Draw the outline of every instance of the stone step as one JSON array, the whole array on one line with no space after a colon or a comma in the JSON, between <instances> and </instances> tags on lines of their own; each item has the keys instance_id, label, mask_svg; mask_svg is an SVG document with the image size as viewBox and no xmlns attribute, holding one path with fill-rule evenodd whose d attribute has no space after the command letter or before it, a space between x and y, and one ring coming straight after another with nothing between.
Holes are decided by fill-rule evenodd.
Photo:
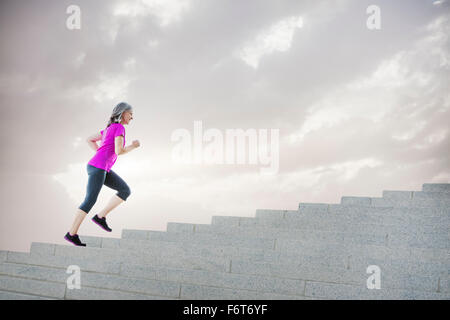
<instances>
[{"instance_id":1,"label":"stone step","mask_svg":"<svg viewBox=\"0 0 450 320\"><path fill-rule=\"evenodd\" d=\"M274 264L261 262L253 263L243 260L236 261L232 259L231 272L238 273L250 273L254 274L276 276L303 280L308 281L334 283L359 285L366 289L366 281L369 276L367 272L367 266L359 270L345 270L327 267L320 267L298 266L290 264ZM399 289L404 289L434 292L438 292L440 280L440 276L436 275L429 276L417 275L412 275L393 269L384 268L384 266L380 265L382 279L384 288Z\"/></svg>"},{"instance_id":2,"label":"stone step","mask_svg":"<svg viewBox=\"0 0 450 320\"><path fill-rule=\"evenodd\" d=\"M440 277L439 286L439 291L441 292L450 293L450 276L447 274L446 276L442 276Z\"/></svg>"},{"instance_id":3,"label":"stone step","mask_svg":"<svg viewBox=\"0 0 450 320\"><path fill-rule=\"evenodd\" d=\"M245 259L249 261L269 261L275 263L279 261L300 264L317 263L315 264L331 265L343 268L348 268L348 258L343 256L327 255L319 255L313 251L309 255L302 252L295 254L288 254L271 250L267 251L260 250L252 252L251 248L243 248L227 246L222 247L207 245L200 246L196 245L190 246L185 243L156 242L147 240L113 239L103 239L101 248L86 247L87 251L79 251L75 249L66 249L67 245L56 249L53 244L39 243L33 243L31 249L31 257L11 253L8 262L22 262L32 258L38 262L41 256L53 256L48 248L53 248L57 256L52 258L57 266L68 264L67 258L61 260L60 256L74 258L74 254L90 257L96 255L100 258L100 268L106 264L111 263L109 271L115 274L125 258L129 263L159 266L212 271L229 272L231 259ZM162 260L161 256L168 259L175 255L180 263L173 262L169 265ZM98 266L83 264L84 268L89 270ZM129 252L127 257L123 258L122 252ZM192 255L194 263L189 263ZM97 272L102 269L92 269Z\"/></svg>"},{"instance_id":4,"label":"stone step","mask_svg":"<svg viewBox=\"0 0 450 320\"><path fill-rule=\"evenodd\" d=\"M58 300L55 298L49 298L33 295L19 293L7 291L0 290L0 300Z\"/></svg>"},{"instance_id":5,"label":"stone step","mask_svg":"<svg viewBox=\"0 0 450 320\"><path fill-rule=\"evenodd\" d=\"M86 251L91 251L87 248L82 248L63 246L59 246L51 245L44 248L40 248L40 250L35 250L34 254L28 256L31 259L42 259L41 264L43 260L44 261L49 261L48 257L43 256L53 252L57 254L60 253L68 254L72 260L69 264L77 264L73 262L74 256L72 248L84 253L78 256L79 262L85 263L85 261L93 260L97 259L97 263L99 258L102 259L105 257L109 257L113 261L118 258L111 256L111 252L106 252L106 255L99 254L99 251L95 252L91 252L85 255ZM120 296L120 298L125 299L129 298L134 299L146 299L154 297L142 296L138 296L132 293L115 293L115 291L95 288L86 288L89 290L81 292L76 290L71 290L66 298L72 299L83 298L94 298L96 297L100 299L105 298L112 298ZM404 286L409 283L410 286L408 290L412 290L412 285L415 289L419 288L422 290L434 290L431 284L435 284L437 274L432 274L429 276L424 277L420 275L418 279L416 275L414 278L416 282L412 282L409 280L404 280L411 278L411 274L396 274L395 278L398 281L394 283L391 279L389 285L394 288L400 284ZM266 272L269 277L273 272L277 272L281 267L281 275L285 274L292 275L289 270L289 269L292 264L288 264L287 266L279 266L279 264L269 264L266 262L260 262L264 266L258 268L260 269L256 273L260 275L265 275L259 273ZM195 288L199 291L196 296L198 298L208 298L208 296L202 296L201 294L206 292L216 294L216 297L222 297L228 294L223 292L229 292L231 291L228 289L207 287L205 288L201 286L196 285L190 286L190 284L188 288ZM337 273L335 267L329 269L325 269L319 268L317 275L323 276L324 274L323 281L330 281L330 278ZM317 269L317 265L311 266L312 265L303 264L301 270L302 278L308 278L308 272L312 272L313 269ZM249 263L246 259L231 259L231 265L232 267L234 262L234 268L241 268L241 273L243 268L245 269L245 264L242 268L242 263ZM356 283L351 281L356 281L360 278L351 278L355 277L355 273L344 272L344 277L340 278L352 283ZM298 297L287 296L287 297L276 294L276 297L271 297L274 298L280 297L283 299L297 299ZM183 292L183 288L182 288L181 292L186 295L186 298L192 297L192 293L187 294L189 291L186 287ZM239 296L243 298L253 298L245 295L246 291L245 292L241 292ZM137 261L145 268L146 263L143 260ZM66 250L61 251L56 248L58 247L66 247L60 250L70 248L66 253ZM442 281L440 277L437 284L446 282L445 277ZM125 261L128 265L130 261L127 257ZM255 273L254 269L250 268L250 272ZM122 256L122 252L117 252L117 250L113 250ZM342 271L342 268L339 268L339 275ZM258 265L260 264L251 263L249 265ZM142 253L136 256L142 257ZM2 254L0 255L4 257L6 255ZM387 279L389 279L389 273L387 273L388 277ZM300 279L300 280L309 281L309 280ZM431 277L435 280L430 280ZM103 265L106 263L103 261ZM385 270L384 266L382 270ZM15 278L14 281L18 281ZM259 292L259 298L261 295ZM64 267L68 266L66 264ZM64 261L67 263L68 261ZM120 265L119 268L120 271ZM226 291L222 292L224 290Z\"/></svg>"},{"instance_id":6,"label":"stone step","mask_svg":"<svg viewBox=\"0 0 450 320\"><path fill-rule=\"evenodd\" d=\"M180 300L175 298L167 297L162 297L144 294L129 292L121 291L114 289L113 290L96 288L90 287L83 287L79 290L77 289L67 290L65 299L72 300Z\"/></svg>"},{"instance_id":7,"label":"stone step","mask_svg":"<svg viewBox=\"0 0 450 320\"><path fill-rule=\"evenodd\" d=\"M395 207L441 207L442 203L447 204L450 200L450 192L435 192L413 191L383 190L381 198L375 197L363 197L345 196L341 197L341 201L340 204L345 205L367 206L369 207L373 206L378 207L390 207L391 205ZM417 200L426 200L419 205L420 201Z\"/></svg>"},{"instance_id":8,"label":"stone step","mask_svg":"<svg viewBox=\"0 0 450 320\"><path fill-rule=\"evenodd\" d=\"M157 296L154 298L179 298L179 292L184 285L193 285L219 287L230 289L257 291L267 293L294 295L303 295L305 284L303 280L289 279L274 277L195 270L191 270L129 264L125 262L121 266L120 275L99 274L81 269L81 285L83 289L87 287L122 291ZM64 283L67 279L68 275L65 268L58 268L50 266L44 266L10 263L2 263L0 267L0 275L17 277Z\"/></svg>"},{"instance_id":9,"label":"stone step","mask_svg":"<svg viewBox=\"0 0 450 320\"><path fill-rule=\"evenodd\" d=\"M299 203L299 209L309 209L313 208L319 211L326 211L327 206L332 205L348 206L349 207L355 206L363 208L368 208L372 207L379 208L409 208L413 209L418 208L435 208L437 209L448 208L450 204L450 200L445 192L438 195L432 193L426 194L417 194L417 196L411 199L407 198L398 191L388 193L388 197L368 197L346 196L341 197L341 201L339 204L331 203L333 204L317 203ZM397 197L394 196L395 193Z\"/></svg>"},{"instance_id":10,"label":"stone step","mask_svg":"<svg viewBox=\"0 0 450 320\"><path fill-rule=\"evenodd\" d=\"M167 232L184 233L192 234L194 233L242 235L253 237L284 238L298 238L311 239L323 233L328 234L340 234L352 236L374 236L387 238L390 235L409 235L414 236L424 234L432 234L436 236L444 237L448 236L449 226L433 226L411 225L392 226L380 224L368 224L360 223L356 224L334 223L312 223L306 219L303 221L297 221L291 224L285 223L282 227L278 226L276 227L253 223L254 224L248 225L204 224L167 222ZM257 218L247 218L255 220L262 220Z\"/></svg>"},{"instance_id":11,"label":"stone step","mask_svg":"<svg viewBox=\"0 0 450 320\"><path fill-rule=\"evenodd\" d=\"M145 261L145 255L140 254L135 256L141 256L140 261L138 258L132 259L123 256L124 250L117 250L99 249L94 251L90 248L71 247L59 245L45 244L49 246L54 246L56 256L49 255L50 250L44 247L41 252L36 252L30 254L9 252L7 262L38 265L38 266L55 265L65 268L69 265L79 265L82 270L98 271L106 263L105 258L116 263L115 274L119 273L121 263L128 265L137 264L143 266L148 270L152 265L152 261ZM210 299L210 296L215 296L218 300L220 296L234 299L232 293L233 293L241 299L304 299L305 297L299 296L260 292L253 291L222 288L217 288L190 284L182 287L180 299ZM91 288L89 290L94 290L95 294L71 290L68 298L73 299L86 299L94 298L97 293L99 294L99 299L110 299L114 297L111 291L105 293L103 289ZM203 266L207 264L202 261L203 257L192 257L198 261L197 265ZM146 298L132 296L131 299L141 299ZM190 266L192 270L196 270L199 266ZM167 270L168 266L164 264L160 266ZM97 267L94 262L101 262ZM191 290L196 290L193 296ZM124 299L127 297L118 297ZM113 255L117 252L117 256ZM104 251L102 255L101 251Z\"/></svg>"},{"instance_id":12,"label":"stone step","mask_svg":"<svg viewBox=\"0 0 450 320\"><path fill-rule=\"evenodd\" d=\"M204 286L186 284L182 287L180 295L183 299L192 300L190 299L199 300L310 300L321 299L304 296L295 295L287 295L268 293L252 291L231 289L208 286Z\"/></svg>"},{"instance_id":13,"label":"stone step","mask_svg":"<svg viewBox=\"0 0 450 320\"><path fill-rule=\"evenodd\" d=\"M393 191L383 190L383 198L389 200L403 200L420 199L422 200L433 199L450 200L450 192L435 192L413 191Z\"/></svg>"},{"instance_id":14,"label":"stone step","mask_svg":"<svg viewBox=\"0 0 450 320\"><path fill-rule=\"evenodd\" d=\"M372 199L374 198L369 197L349 196L343 196L342 195L340 204L343 205L352 206L356 206L371 207L372 205Z\"/></svg>"},{"instance_id":15,"label":"stone step","mask_svg":"<svg viewBox=\"0 0 450 320\"><path fill-rule=\"evenodd\" d=\"M7 291L24 294L31 295L39 296L43 298L63 299L65 295L65 291L66 285L61 283L42 281L31 279L27 279L0 275L0 291Z\"/></svg>"},{"instance_id":16,"label":"stone step","mask_svg":"<svg viewBox=\"0 0 450 320\"><path fill-rule=\"evenodd\" d=\"M430 248L408 248L400 246L392 247L356 244L350 244L340 245L336 243L324 242L298 241L294 240L294 244L290 247L290 242L282 242L278 241L279 246L275 250L271 249L259 249L236 246L212 245L208 243L178 242L147 240L121 239L104 239L101 246L113 248L125 248L128 250L150 251L159 250L167 254L180 255L184 253L194 255L202 255L235 258L242 258L254 261L288 261L292 263L300 264L309 261L316 264L323 264L349 267L347 257L352 256L370 259L375 258L390 260L394 257L399 260L407 260L409 264L427 261L445 263L450 263L450 250Z\"/></svg>"},{"instance_id":17,"label":"stone step","mask_svg":"<svg viewBox=\"0 0 450 320\"><path fill-rule=\"evenodd\" d=\"M138 258L127 258L128 263L141 264L148 266L163 267L168 267L167 265L158 261L157 258L165 250L166 256L178 255L181 260L187 255L196 256L195 260L211 259L216 259L220 262L226 259L226 265L218 267L199 261L195 264L183 263L176 264L172 263L170 267L187 269L226 272L230 269L230 259L246 259L250 261L268 261L272 262L283 261L287 263L307 264L312 263L327 265L331 265L343 268L348 268L348 257L328 255L316 256L309 256L305 253L301 253L296 255L289 255L278 252L256 252L251 255L247 255L241 251L237 252L237 248L228 248L213 250L215 248L200 248L198 249L186 247L167 246L161 245L162 248L158 248L159 243L153 243L148 241L134 240L135 244L125 241L121 241L121 247L113 250L106 250L103 254L98 251L94 251L98 256L97 263L91 263L89 259L84 261L84 257L71 256L72 251L59 250L56 257L46 251L45 246L54 246L50 244L33 243L31 254L10 252L8 262L17 263L26 263L39 264L46 263L44 258L51 260L52 265L57 267L66 266L72 264L79 264L81 259L83 269L99 272L103 270L107 273L117 274L123 259L112 257L110 251L135 251L135 256L141 256ZM83 253L88 256L92 256L92 250Z\"/></svg>"},{"instance_id":18,"label":"stone step","mask_svg":"<svg viewBox=\"0 0 450 320\"><path fill-rule=\"evenodd\" d=\"M216 258L218 266L225 259L227 267L219 270L221 272L230 272L230 260L242 260L252 263L260 262L269 263L280 263L313 267L322 266L352 270L365 265L383 262L385 266L389 266L412 273L428 274L430 270L434 273L448 272L450 264L450 251L401 248L394 249L385 247L371 246L340 247L336 246L300 246L296 247L297 251L288 253L271 251L250 253L250 251L224 250L216 249L212 246L197 249L180 244L180 247L173 246L157 247L161 244L143 240L110 239L115 240L114 249L107 248L109 241L104 237L102 243L104 251L99 250L99 248L81 248L41 243L33 243L31 249L31 257L24 258L39 258L43 255L58 255L62 256L88 258L95 256L99 257L100 268L114 260L114 269L108 269L110 273L116 273L120 266L120 262L125 262L137 264L151 264L157 266L168 266L163 263L158 263L158 257L162 254L168 257L176 256L183 262L185 257L194 256L197 263L193 265L185 264L171 264L176 267L217 271L208 267ZM24 257L19 255L19 260L14 260L14 255L9 257L8 262L20 263ZM91 270L92 266L83 264L84 269ZM124 251L129 252L128 257L124 258ZM324 254L324 249L328 249L330 253ZM61 261L66 265L70 261ZM206 260L205 264L200 262L200 260ZM97 272L102 269L93 269Z\"/></svg>"},{"instance_id":19,"label":"stone step","mask_svg":"<svg viewBox=\"0 0 450 320\"><path fill-rule=\"evenodd\" d=\"M407 212L385 210L385 212L360 210L362 209L354 207L353 210L341 207L335 208L330 207L329 212L316 212L313 208L299 212L294 211L272 210L257 210L254 217L271 219L274 221L285 218L301 218L307 220L318 222L332 222L361 223L376 224L395 225L416 224L434 226L432 225L450 224L450 215L444 211L440 214L436 212L421 215L419 214L410 214Z\"/></svg>"},{"instance_id":20,"label":"stone step","mask_svg":"<svg viewBox=\"0 0 450 320\"><path fill-rule=\"evenodd\" d=\"M90 246L90 243L98 247L110 249L119 249L136 252L138 256L145 255L150 261L152 256L177 256L179 260L185 255L206 257L212 259L216 257L232 259L245 259L249 261L259 262L263 261L273 263L280 262L305 265L307 264L332 266L351 269L357 266L359 262L364 263L381 258L403 268L425 263L427 267L420 270L422 274L428 269L436 271L435 265L441 266L450 261L449 251L423 249L415 248L413 256L410 248L405 249L401 247L393 248L374 246L333 246L322 244L318 245L313 243L302 242L297 251L281 251L257 249L233 246L222 246L184 242L172 242L144 240L86 237L80 238ZM53 254L54 248L51 244L32 243L31 254ZM153 258L153 262L158 262L157 258ZM327 248L332 253L326 253Z\"/></svg>"},{"instance_id":21,"label":"stone step","mask_svg":"<svg viewBox=\"0 0 450 320\"><path fill-rule=\"evenodd\" d=\"M279 240L275 236L263 237L263 235L252 237L243 235L229 234L199 233L194 233L190 234L186 233L172 233L164 231L148 231L148 239L152 240L172 242L188 242L205 243L233 245L252 248L258 247L264 249L274 249L276 240ZM318 232L313 235L298 235L299 241L307 242L349 244L354 243L380 245L386 245L386 236L368 235L370 236L362 235L343 234L328 232ZM122 237L127 239L132 230L127 230L127 233Z\"/></svg>"},{"instance_id":22,"label":"stone step","mask_svg":"<svg viewBox=\"0 0 450 320\"><path fill-rule=\"evenodd\" d=\"M122 229L122 239L129 239L152 240L175 242L187 242L192 241L198 243L208 243L212 245L226 245L266 249L274 249L275 239L271 238L251 238L243 236L239 237L226 237L219 235L211 235L207 234L201 235L195 235L173 234L162 231L140 230Z\"/></svg>"},{"instance_id":23,"label":"stone step","mask_svg":"<svg viewBox=\"0 0 450 320\"><path fill-rule=\"evenodd\" d=\"M7 255L7 251L0 251L0 263L6 260Z\"/></svg>"},{"instance_id":24,"label":"stone step","mask_svg":"<svg viewBox=\"0 0 450 320\"><path fill-rule=\"evenodd\" d=\"M122 243L122 248L111 250L108 247L101 250L92 250L92 248L84 248L85 250L66 250L62 248L56 252L56 256L51 255L46 247L55 245L42 243L33 243L31 253L28 255L24 253L10 253L7 263L15 263L34 264L39 265L48 263L52 266L60 267L72 264L82 263L81 268L89 271L100 272L101 268L110 260L115 262L114 268L109 268L109 273L118 274L125 263L129 265L142 265L146 268L175 268L187 270L202 270L206 272L229 272L231 259L253 261L266 261L265 256L257 257L235 254L228 252L221 253L210 251L195 252L181 248L163 248L163 250L157 248L150 243L142 244L143 240L132 240L141 242L134 246L131 241L126 245ZM344 259L338 264L339 257L332 257L325 262L326 256L319 257L297 256L288 256L278 255L282 258L279 261L290 263L294 262L298 264L309 265L312 263L321 263L326 266L331 265L344 269L347 269L347 260ZM156 259L151 260L154 256L158 257L160 252L166 250L166 255L177 255L182 259L186 256L194 256L199 262L194 265L188 263L175 265L173 263L169 266L159 263ZM202 262L203 259L210 261L216 258L219 262L227 258L227 268L217 270L209 267L207 263ZM140 256L140 258L123 258L110 255L112 251L118 252L129 251L134 251L134 256ZM95 253L98 258L98 265L85 263L85 260L89 260ZM266 255L267 260L277 264L278 261L276 255ZM73 255L73 251L77 251L77 256ZM51 262L46 262L45 258Z\"/></svg>"},{"instance_id":25,"label":"stone step","mask_svg":"<svg viewBox=\"0 0 450 320\"><path fill-rule=\"evenodd\" d=\"M59 275L63 278L68 276L65 272L67 265L79 265L82 272L82 290L67 290L65 298L72 299L154 299L162 297L143 295L131 292L123 292L118 290L121 286L129 290L131 285L135 284L137 280L130 281L129 277L138 278L141 283L143 279L155 279L180 283L181 299L210 299L207 292L213 292L218 300L221 293L233 300L232 292L242 299L308 299L300 295L304 290L304 282L300 280L253 275L243 275L218 272L210 272L202 270L177 269L139 264L132 264L127 260L122 262L119 274L101 274L97 272L100 266L95 268L96 272L89 273L92 269L92 263L90 269L84 269L86 257L70 257L70 264L53 266L55 256L34 255L23 253L10 253L12 255L8 262L0 266L0 273L7 274L19 274L23 277L38 278L42 280L54 280ZM114 291L110 289L106 290L96 286L109 287L114 286ZM198 291L194 296L187 294L194 289ZM88 285L84 282L86 274L88 278ZM131 290L141 290L142 284L139 284L139 289L133 288ZM117 280L120 275L125 279ZM115 296L114 292L118 292L119 296ZM240 289L245 287L254 289ZM277 294L277 290L284 292ZM53 269L59 269L58 273ZM193 283L198 282L202 284Z\"/></svg>"},{"instance_id":26,"label":"stone step","mask_svg":"<svg viewBox=\"0 0 450 320\"><path fill-rule=\"evenodd\" d=\"M310 265L297 266L292 264L269 263L265 262L254 263L243 259L237 259L231 261L231 273L235 274L201 271L191 271L181 270L175 271L178 276L169 278L169 269L130 264L129 261L123 261L118 275L105 274L100 276L96 273L90 273L81 267L83 274L83 280L88 276L87 284L83 281L85 286L103 289L111 289L111 285L117 290L130 291L138 293L155 294L155 290L160 290L160 283L154 288L153 282L144 287L146 291L142 291L142 282L138 288L129 286L136 282L131 279L122 277L143 278L155 278L158 274L162 274L164 280L189 282L200 281L203 285L208 283L211 285L222 286L227 283L229 287L233 283L239 287L245 283L249 286L258 284L258 291L273 290L275 282L280 290L290 282L291 291L282 293L300 294L303 292L304 282L282 280L278 281L272 277L277 277L290 279L345 283L350 284L363 284L366 278L366 267L356 270L348 270L340 268ZM386 287L395 288L404 288L428 291L438 291L439 274L425 276L407 274L403 268L392 268L382 265L383 277ZM29 266L33 261L29 261L28 265L20 265L16 263L7 263L0 267L0 274L27 277L40 280L55 281L64 281L67 277L65 266L58 271L45 269L40 265L33 268ZM193 280L192 275L197 275L197 280ZM41 263L41 261L35 261L34 264ZM80 252L87 251L84 247ZM246 278L244 275L253 275ZM86 256L77 258L90 258ZM266 289L262 290L264 284Z\"/></svg>"},{"instance_id":27,"label":"stone step","mask_svg":"<svg viewBox=\"0 0 450 320\"><path fill-rule=\"evenodd\" d=\"M298 233L289 236L301 241L323 243L354 244L373 245L400 246L405 245L424 248L448 248L450 242L448 234L429 233L397 234L374 234L344 233L321 231L316 231L313 233ZM191 242L189 241L217 244L235 245L247 247L257 247L267 249L275 248L275 241L283 239L278 236L286 230L277 228L278 234L259 234L249 235L234 233L222 234L210 232L208 233L181 233L161 231L147 231L147 235L137 229L137 235L133 235L133 230L123 230L122 238L130 238L134 239L138 236L142 239L166 241L173 242ZM259 232L249 229L247 229L251 232Z\"/></svg>"},{"instance_id":28,"label":"stone step","mask_svg":"<svg viewBox=\"0 0 450 320\"><path fill-rule=\"evenodd\" d=\"M91 288L111 290L133 294L148 295L152 298L179 298L180 284L175 282L167 281L144 279L94 272L85 271L80 268L81 272L80 278L81 282L81 290L85 288ZM66 289L66 282L70 274L66 273L67 268L57 268L45 266L38 266L4 263L0 265L0 277L7 277L10 279L29 279L38 280L47 283L62 284L66 295L78 289ZM41 291L42 296L52 296L51 292ZM17 288L13 285L10 287L6 286L1 288L7 290ZM64 296L57 296L57 298L63 298Z\"/></svg>"},{"instance_id":29,"label":"stone step","mask_svg":"<svg viewBox=\"0 0 450 320\"><path fill-rule=\"evenodd\" d=\"M431 192L430 193L417 191L383 191L383 197L371 197L345 196L341 197L340 205L370 207L413 207L417 208L424 207L448 207L450 203L448 193L439 193L439 194Z\"/></svg>"},{"instance_id":30,"label":"stone step","mask_svg":"<svg viewBox=\"0 0 450 320\"><path fill-rule=\"evenodd\" d=\"M331 283L315 282L306 282L305 295L328 300L450 300L450 293L441 293L410 290L403 290L387 289L383 288L383 281L381 284L381 289L368 289L361 286Z\"/></svg>"},{"instance_id":31,"label":"stone step","mask_svg":"<svg viewBox=\"0 0 450 320\"><path fill-rule=\"evenodd\" d=\"M199 235L208 234L212 236L222 235L232 237L237 236L235 235L262 238L272 238L279 239L283 238L307 241L349 243L367 244L393 246L408 246L430 248L450 248L450 238L447 227L438 232L438 227L435 232L424 232L421 230L403 230L397 229L396 232L389 232L382 225L380 229L376 229L371 225L367 226L367 229L360 228L347 231L340 229L336 226L335 230L319 230L312 228L301 229L285 228L252 227L200 224L173 223L169 222L167 226L167 233L177 233L195 235Z\"/></svg>"},{"instance_id":32,"label":"stone step","mask_svg":"<svg viewBox=\"0 0 450 320\"><path fill-rule=\"evenodd\" d=\"M208 235L212 237L223 236L228 238L235 237L242 237L242 236L261 239L265 238L269 239L290 238L307 241L328 241L333 242L360 241L359 244L372 244L387 245L387 239L388 233L382 231L377 233L368 234L362 233L342 232L339 229L330 231L309 230L295 229L272 228L258 227L234 227L205 224L193 224L169 222L167 225L167 229L166 233L170 235L175 234L198 236Z\"/></svg>"},{"instance_id":33,"label":"stone step","mask_svg":"<svg viewBox=\"0 0 450 320\"><path fill-rule=\"evenodd\" d=\"M170 267L181 267L194 269L225 272L229 271L230 259L226 257L214 256L205 256L185 254L179 254L179 251L170 251L164 252L158 251L134 250L113 248L87 247L79 247L67 245L58 245L42 243L32 243L30 255L37 258L43 257L47 258L51 256L61 257L94 259L103 265L110 264L109 270L113 270L113 273L117 273L121 263L127 261L130 263ZM68 259L57 259L54 263L66 263ZM96 265L89 265L82 264L86 267L99 267ZM28 257L16 256L17 259L25 259ZM8 255L8 262L13 258ZM53 252L49 251L53 248ZM97 270L92 271L102 272Z\"/></svg>"},{"instance_id":34,"label":"stone step","mask_svg":"<svg viewBox=\"0 0 450 320\"><path fill-rule=\"evenodd\" d=\"M351 223L346 219L339 219L335 217L332 219L311 219L307 217L289 218L280 218L276 219L264 217L244 217L222 216L213 216L211 222L211 226L232 227L244 227L267 228L296 229L300 229L296 232L317 231L331 231L336 230L342 232L350 232L359 231L359 233L372 233L376 234L381 232L386 233L405 233L406 229L408 232L427 233L433 232L442 234L447 232L450 228L450 221L446 224L440 219L440 224L428 224L412 223L408 221L402 223L391 220L391 224L386 224L381 220L370 219L371 223L366 223L365 220L352 221ZM197 226L195 230L200 230ZM189 231L191 228L186 227Z\"/></svg>"},{"instance_id":35,"label":"stone step","mask_svg":"<svg viewBox=\"0 0 450 320\"><path fill-rule=\"evenodd\" d=\"M409 200L393 199L389 199L373 197L371 200L371 206L374 207L415 207L419 208L424 207L447 208L450 207L450 200L446 199L420 199L414 198Z\"/></svg>"},{"instance_id":36,"label":"stone step","mask_svg":"<svg viewBox=\"0 0 450 320\"><path fill-rule=\"evenodd\" d=\"M434 183L426 183L422 185L422 191L427 192L450 192L450 183L432 184Z\"/></svg>"},{"instance_id":37,"label":"stone step","mask_svg":"<svg viewBox=\"0 0 450 320\"><path fill-rule=\"evenodd\" d=\"M427 277L432 276L439 276L442 285L442 279L446 279L449 275L450 269L450 261L442 261L438 263L431 261L422 261L418 259L410 260L402 260L392 256L391 259L381 259L373 258L368 255L350 255L348 258L348 269L353 270L366 270L369 265L377 265L383 268L381 270L392 270L401 274L413 276L415 275Z\"/></svg>"},{"instance_id":38,"label":"stone step","mask_svg":"<svg viewBox=\"0 0 450 320\"><path fill-rule=\"evenodd\" d=\"M295 214L315 214L338 213L355 213L378 214L401 215L406 215L416 217L420 217L425 216L429 217L442 216L446 216L450 215L450 207L384 207L366 206L320 203L299 203L298 210L286 210L256 209L256 214L260 211L269 212L279 215L283 213L292 215Z\"/></svg>"},{"instance_id":39,"label":"stone step","mask_svg":"<svg viewBox=\"0 0 450 320\"><path fill-rule=\"evenodd\" d=\"M393 254L398 255L400 259L406 259L410 260L419 259L419 254L424 261L432 261L441 260L447 262L449 259L449 249L447 248L410 246L390 246L392 247L375 245L360 245L357 243L351 243L344 245L325 243L310 243L306 244L305 241L294 239L279 238L276 242L275 250L283 252L294 252L300 250L336 250L343 253L346 252L351 252L348 254L361 254L361 251L367 250L371 250L371 256L382 257L385 259L389 257L384 254L389 251ZM415 258L414 255L418 255Z\"/></svg>"},{"instance_id":40,"label":"stone step","mask_svg":"<svg viewBox=\"0 0 450 320\"><path fill-rule=\"evenodd\" d=\"M330 255L324 255L318 256L298 254L298 255L280 252L269 249L255 249L247 247L220 245L211 245L207 243L173 242L164 241L125 239L111 238L82 237L82 241L84 241L90 246L112 249L123 249L141 252L147 254L184 255L197 255L211 257L236 258L244 258L253 261L288 261L298 263L303 263L303 261L312 261L319 264L323 263L328 264L339 265L342 267L347 267L347 259L343 259ZM41 251L40 244L33 243L31 252ZM98 243L99 238L102 242Z\"/></svg>"},{"instance_id":41,"label":"stone step","mask_svg":"<svg viewBox=\"0 0 450 320\"><path fill-rule=\"evenodd\" d=\"M166 231L140 230L123 230L121 238L80 236L88 247L33 242L29 253L0 251L0 299L44 300L49 299L182 299L284 300L321 299L450 299L450 191L450 183L425 183L419 191L383 190L382 197L343 196L339 203L299 203L297 210L281 210L257 209L254 217L235 217L213 216L210 224L168 222ZM68 277L67 268L72 265L80 266L82 289L68 289L66 283ZM381 273L381 289L367 289L367 280L371 275L367 268L377 266Z\"/></svg>"},{"instance_id":42,"label":"stone step","mask_svg":"<svg viewBox=\"0 0 450 320\"><path fill-rule=\"evenodd\" d=\"M304 210L296 212L308 216L312 216L321 215L325 217L329 217L325 214L333 214L341 216L348 214L350 215L363 216L369 216L373 215L379 217L407 217L415 221L418 220L432 218L449 218L450 214L450 208L444 207L426 207L422 208L404 207L369 207L347 206L330 204L328 208L328 212L316 212L312 206L309 210ZM285 216L296 216L294 212L286 212Z\"/></svg>"}]
</instances>

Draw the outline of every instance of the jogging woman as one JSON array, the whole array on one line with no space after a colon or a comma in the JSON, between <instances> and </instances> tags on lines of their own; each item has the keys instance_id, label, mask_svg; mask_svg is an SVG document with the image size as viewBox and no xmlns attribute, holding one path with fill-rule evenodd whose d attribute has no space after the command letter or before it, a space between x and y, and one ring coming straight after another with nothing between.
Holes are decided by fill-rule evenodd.
<instances>
[{"instance_id":1,"label":"jogging woman","mask_svg":"<svg viewBox=\"0 0 450 320\"><path fill-rule=\"evenodd\" d=\"M118 156L127 153L141 145L138 140L133 141L131 145L125 147L125 130L124 125L128 125L133 118L133 111L131 106L125 102L121 102L114 108L111 116L106 128L91 136L87 140L88 144L97 152L90 160L87 165L88 180L85 199L83 203L79 206L75 219L69 232L65 235L65 239L77 246L87 246L81 242L77 233L80 226L84 219L96 202L99 193L103 185L105 185L117 191L105 208L93 217L92 221L108 232L113 231L108 226L106 222L106 215L129 197L130 193L130 189L123 179L120 177L111 169L116 161ZM100 148L96 143L101 140Z\"/></svg>"}]
</instances>

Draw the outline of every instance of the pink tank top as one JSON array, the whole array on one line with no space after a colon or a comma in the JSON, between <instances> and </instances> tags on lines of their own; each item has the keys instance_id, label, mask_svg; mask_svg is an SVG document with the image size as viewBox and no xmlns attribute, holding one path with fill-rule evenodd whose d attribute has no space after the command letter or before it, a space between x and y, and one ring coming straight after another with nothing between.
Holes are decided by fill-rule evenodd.
<instances>
[{"instance_id":1,"label":"pink tank top","mask_svg":"<svg viewBox=\"0 0 450 320\"><path fill-rule=\"evenodd\" d=\"M119 123L113 123L105 130L101 130L102 138L100 146L97 151L95 155L91 158L88 164L98 168L103 169L109 172L117 159L117 155L115 152L115 137L119 136L123 136L123 146L125 146L125 129L123 125Z\"/></svg>"}]
</instances>

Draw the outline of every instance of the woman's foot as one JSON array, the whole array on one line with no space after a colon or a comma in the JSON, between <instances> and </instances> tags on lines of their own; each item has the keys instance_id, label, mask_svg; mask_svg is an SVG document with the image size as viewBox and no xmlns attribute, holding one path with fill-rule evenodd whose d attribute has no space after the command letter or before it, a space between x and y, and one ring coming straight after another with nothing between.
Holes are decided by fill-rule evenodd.
<instances>
[{"instance_id":1,"label":"woman's foot","mask_svg":"<svg viewBox=\"0 0 450 320\"><path fill-rule=\"evenodd\" d=\"M101 218L98 217L98 215L96 215L92 218L92 222L93 221L102 228L106 231L110 232L113 230L109 228L106 222L106 218L105 217Z\"/></svg>"},{"instance_id":2,"label":"woman's foot","mask_svg":"<svg viewBox=\"0 0 450 320\"><path fill-rule=\"evenodd\" d=\"M65 239L73 244L77 246L86 246L86 244L82 243L81 242L78 235L76 234L72 236L68 231L67 233L64 237L64 239Z\"/></svg>"}]
</instances>

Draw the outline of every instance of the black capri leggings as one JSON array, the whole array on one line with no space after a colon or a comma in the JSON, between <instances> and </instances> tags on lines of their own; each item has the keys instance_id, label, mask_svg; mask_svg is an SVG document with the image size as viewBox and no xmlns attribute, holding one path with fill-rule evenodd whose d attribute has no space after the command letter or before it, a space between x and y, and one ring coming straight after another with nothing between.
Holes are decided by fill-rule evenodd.
<instances>
[{"instance_id":1,"label":"black capri leggings","mask_svg":"<svg viewBox=\"0 0 450 320\"><path fill-rule=\"evenodd\" d=\"M111 170L108 173L106 170L95 167L89 164L87 164L88 181L85 200L79 207L83 212L88 213L94 205L97 200L98 196L103 184L113 189L119 191L115 194L125 201L131 193L130 189L123 179L118 176L115 172Z\"/></svg>"}]
</instances>

